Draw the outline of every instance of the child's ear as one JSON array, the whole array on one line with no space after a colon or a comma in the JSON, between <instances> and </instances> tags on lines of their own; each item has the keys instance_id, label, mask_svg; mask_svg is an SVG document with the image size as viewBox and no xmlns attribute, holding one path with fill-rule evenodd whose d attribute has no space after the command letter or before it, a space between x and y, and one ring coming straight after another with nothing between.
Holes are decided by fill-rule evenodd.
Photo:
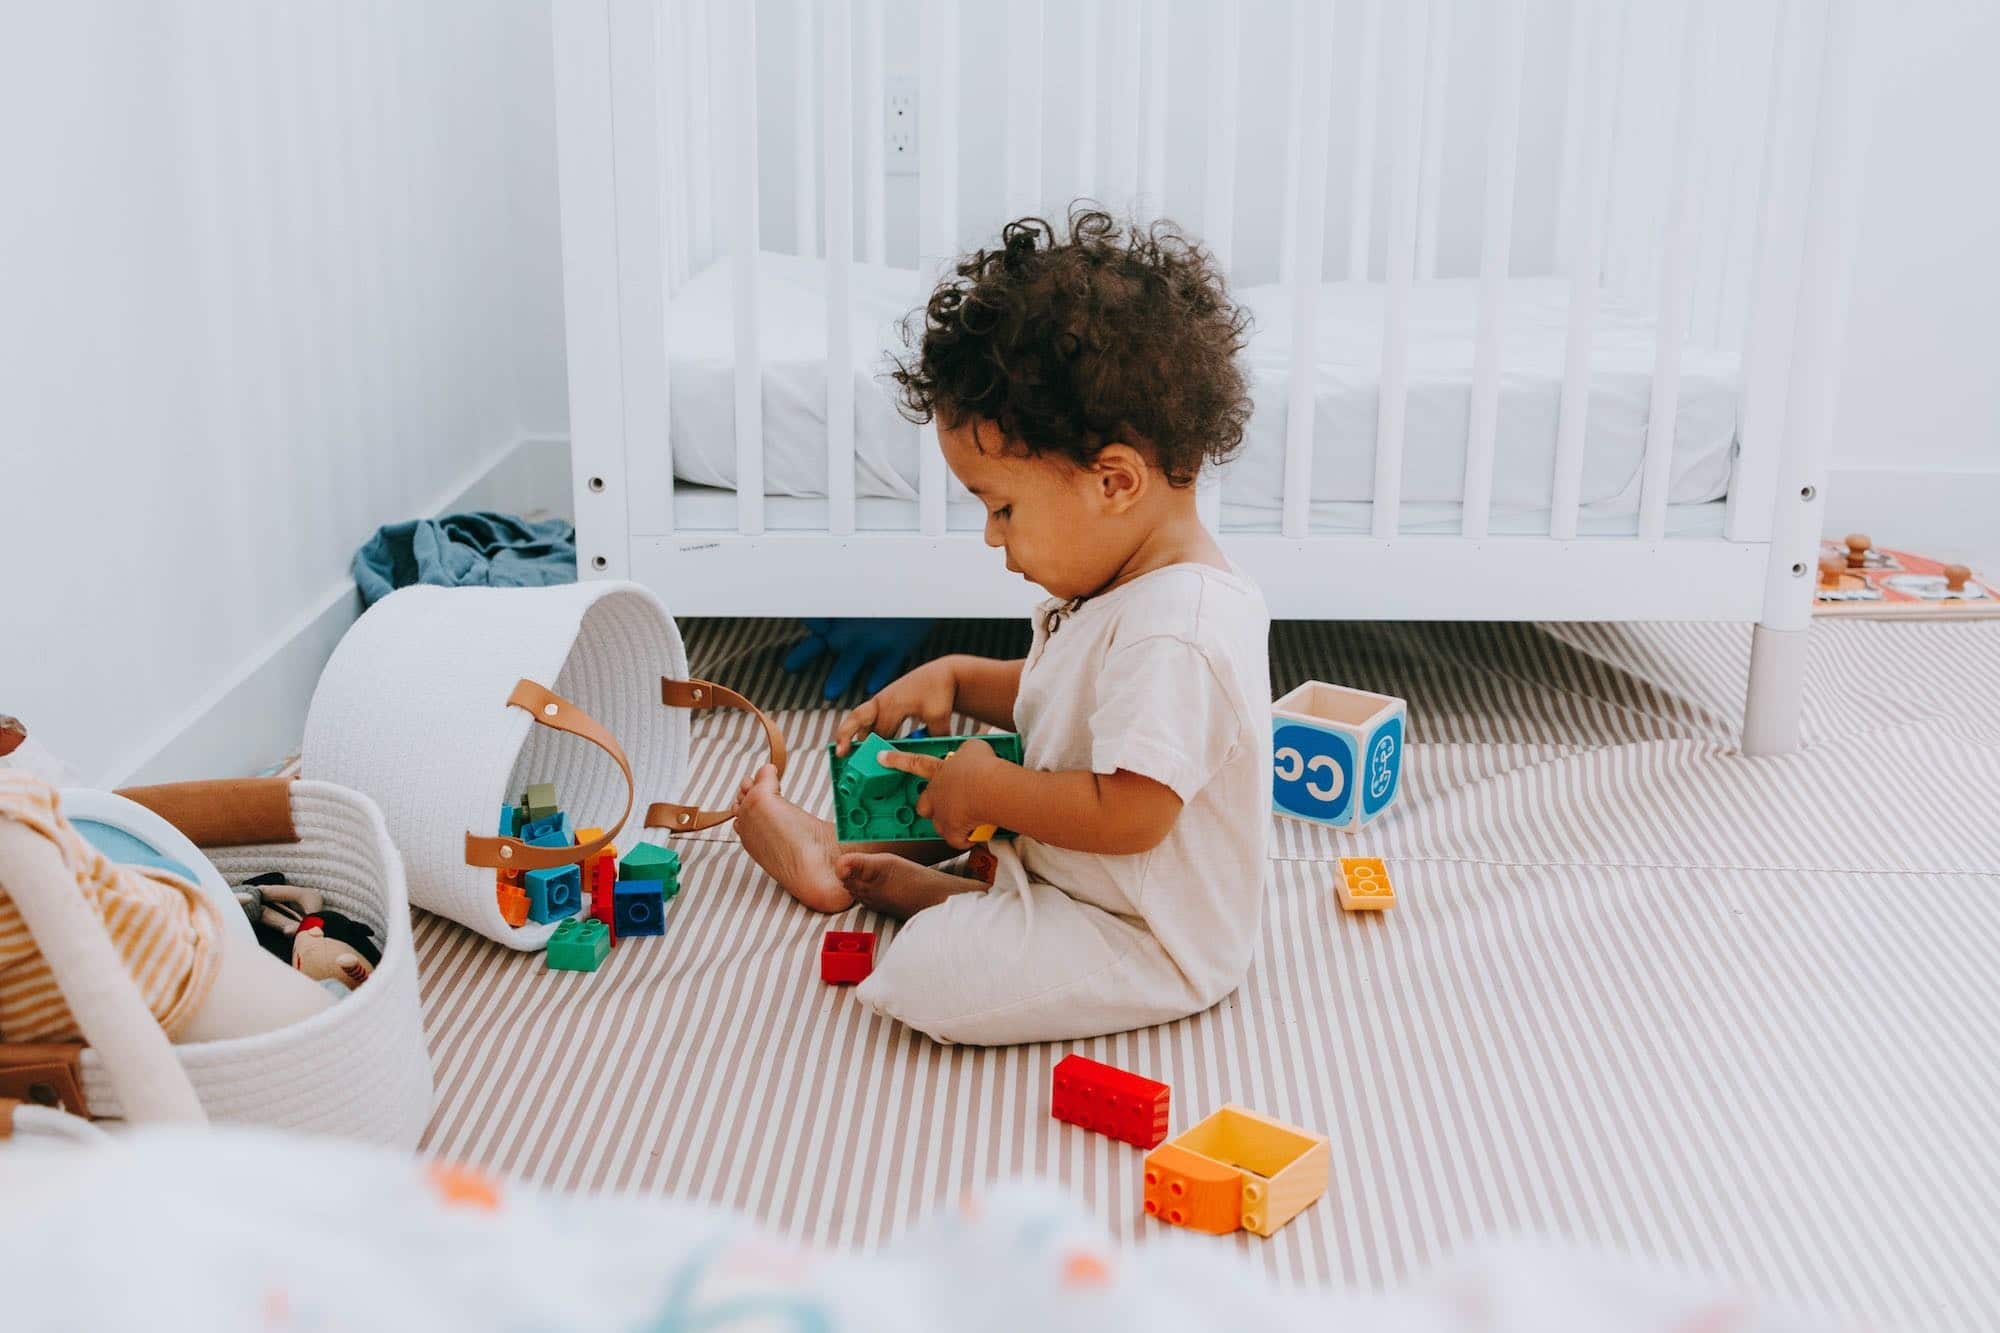
<instances>
[{"instance_id":1,"label":"child's ear","mask_svg":"<svg viewBox=\"0 0 2000 1333\"><path fill-rule=\"evenodd\" d=\"M1132 446L1121 443L1111 443L1101 448L1094 461L1093 472L1098 491L1110 513L1119 514L1129 511L1143 496L1150 483L1150 473L1144 456Z\"/></svg>"}]
</instances>

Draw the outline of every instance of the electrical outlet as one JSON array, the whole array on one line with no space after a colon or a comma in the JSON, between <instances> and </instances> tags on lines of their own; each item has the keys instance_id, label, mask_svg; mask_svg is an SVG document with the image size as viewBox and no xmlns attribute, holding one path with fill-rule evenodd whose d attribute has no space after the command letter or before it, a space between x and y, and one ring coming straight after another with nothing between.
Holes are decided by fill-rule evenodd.
<instances>
[{"instance_id":1,"label":"electrical outlet","mask_svg":"<svg viewBox=\"0 0 2000 1333\"><path fill-rule=\"evenodd\" d=\"M919 170L918 109L918 80L913 76L891 76L884 80L884 164L886 173L892 175L916 175Z\"/></svg>"}]
</instances>

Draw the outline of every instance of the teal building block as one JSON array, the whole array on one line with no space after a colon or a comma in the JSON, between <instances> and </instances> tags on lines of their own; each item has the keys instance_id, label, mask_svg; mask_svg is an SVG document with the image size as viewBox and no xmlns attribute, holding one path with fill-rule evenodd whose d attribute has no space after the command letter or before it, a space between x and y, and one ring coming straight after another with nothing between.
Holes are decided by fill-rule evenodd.
<instances>
[{"instance_id":1,"label":"teal building block","mask_svg":"<svg viewBox=\"0 0 2000 1333\"><path fill-rule=\"evenodd\" d=\"M528 785L522 800L524 817L530 821L540 821L558 812L558 804L554 785L546 783Z\"/></svg>"},{"instance_id":2,"label":"teal building block","mask_svg":"<svg viewBox=\"0 0 2000 1333\"><path fill-rule=\"evenodd\" d=\"M623 880L649 880L672 884L677 893L680 856L673 848L647 843L639 843L620 860L618 879Z\"/></svg>"},{"instance_id":3,"label":"teal building block","mask_svg":"<svg viewBox=\"0 0 2000 1333\"><path fill-rule=\"evenodd\" d=\"M925 783L919 778L881 765L879 755L890 750L942 758L974 736L908 737L891 741L871 734L844 756L834 754L834 746L828 746L837 841L846 842L920 842L937 840L935 824L916 815L916 803ZM1024 749L1018 733L995 733L975 737L989 744L1001 758L1020 764Z\"/></svg>"},{"instance_id":4,"label":"teal building block","mask_svg":"<svg viewBox=\"0 0 2000 1333\"><path fill-rule=\"evenodd\" d=\"M539 923L558 921L576 915L581 906L581 875L575 864L526 872L523 876L523 885L529 899L528 918Z\"/></svg>"},{"instance_id":5,"label":"teal building block","mask_svg":"<svg viewBox=\"0 0 2000 1333\"><path fill-rule=\"evenodd\" d=\"M593 919L573 918L562 922L550 938L545 956L548 969L587 972L595 972L610 952L609 934L604 922Z\"/></svg>"},{"instance_id":6,"label":"teal building block","mask_svg":"<svg viewBox=\"0 0 2000 1333\"><path fill-rule=\"evenodd\" d=\"M621 880L615 885L613 911L619 939L663 935L666 898L659 881L649 880Z\"/></svg>"},{"instance_id":7,"label":"teal building block","mask_svg":"<svg viewBox=\"0 0 2000 1333\"><path fill-rule=\"evenodd\" d=\"M498 833L504 837L519 837L524 821L521 807L509 804L503 804L500 809L500 816L498 824Z\"/></svg>"}]
</instances>

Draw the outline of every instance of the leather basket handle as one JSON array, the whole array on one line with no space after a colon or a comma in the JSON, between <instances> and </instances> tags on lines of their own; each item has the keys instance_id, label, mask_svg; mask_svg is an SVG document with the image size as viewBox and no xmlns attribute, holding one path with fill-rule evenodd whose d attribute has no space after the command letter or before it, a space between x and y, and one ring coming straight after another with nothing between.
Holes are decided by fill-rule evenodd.
<instances>
[{"instance_id":1,"label":"leather basket handle","mask_svg":"<svg viewBox=\"0 0 2000 1333\"><path fill-rule=\"evenodd\" d=\"M525 677L518 681L507 701L507 706L523 708L537 724L580 737L602 749L614 760L624 777L626 797L620 816L596 839L566 847L536 847L513 837L465 833L465 863L471 866L522 872L582 863L612 844L633 810L634 780L631 765L620 747L606 729L577 705Z\"/></svg>"},{"instance_id":2,"label":"leather basket handle","mask_svg":"<svg viewBox=\"0 0 2000 1333\"><path fill-rule=\"evenodd\" d=\"M764 729L772 763L782 779L787 761L787 748L782 734L770 718L746 697L728 687L697 679L681 681L662 678L662 701L665 706L695 710L729 708L752 713ZM733 811L705 811L696 806L654 802L647 810L643 826L678 832L690 832L717 826L733 818Z\"/></svg>"}]
</instances>

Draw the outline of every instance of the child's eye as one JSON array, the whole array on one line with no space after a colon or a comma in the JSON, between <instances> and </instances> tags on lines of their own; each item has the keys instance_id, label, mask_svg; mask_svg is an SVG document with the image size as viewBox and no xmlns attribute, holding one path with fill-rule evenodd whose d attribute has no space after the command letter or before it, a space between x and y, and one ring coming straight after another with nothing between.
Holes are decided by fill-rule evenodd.
<instances>
[{"instance_id":1,"label":"child's eye","mask_svg":"<svg viewBox=\"0 0 2000 1333\"><path fill-rule=\"evenodd\" d=\"M1011 505L998 508L991 511L993 517L997 519L1005 519L1011 515Z\"/></svg>"}]
</instances>

